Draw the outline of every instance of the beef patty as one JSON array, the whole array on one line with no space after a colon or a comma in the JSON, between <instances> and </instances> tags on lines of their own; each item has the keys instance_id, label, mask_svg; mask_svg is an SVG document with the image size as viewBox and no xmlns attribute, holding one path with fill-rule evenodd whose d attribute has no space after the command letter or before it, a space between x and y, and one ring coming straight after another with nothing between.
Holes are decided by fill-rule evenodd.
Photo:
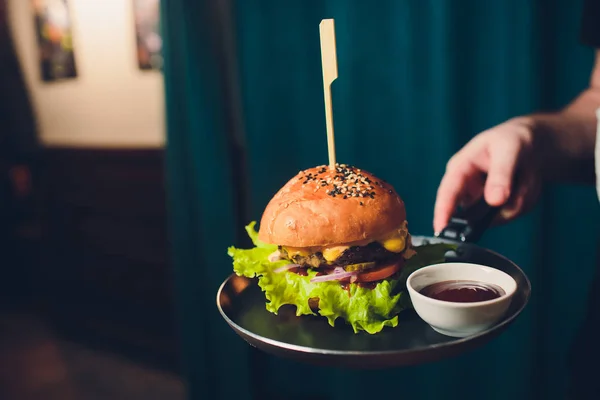
<instances>
[{"instance_id":1,"label":"beef patty","mask_svg":"<svg viewBox=\"0 0 600 400\"><path fill-rule=\"evenodd\" d=\"M321 252L314 253L307 256L295 255L290 257L284 247L280 247L282 257L302 266L315 268L324 267L346 266L346 265L370 262L374 262L379 263L394 260L401 256L402 253L396 253L388 251L378 242L372 242L365 246L352 246L345 250L335 261L330 264L326 261Z\"/></svg>"}]
</instances>

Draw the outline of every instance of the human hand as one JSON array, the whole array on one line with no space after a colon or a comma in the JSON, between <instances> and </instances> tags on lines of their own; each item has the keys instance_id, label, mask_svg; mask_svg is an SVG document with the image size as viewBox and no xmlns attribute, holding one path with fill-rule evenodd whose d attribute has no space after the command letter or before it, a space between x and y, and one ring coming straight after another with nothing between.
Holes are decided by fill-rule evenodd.
<instances>
[{"instance_id":1,"label":"human hand","mask_svg":"<svg viewBox=\"0 0 600 400\"><path fill-rule=\"evenodd\" d=\"M490 206L501 207L496 222L505 222L515 218L530 209L536 202L540 192L542 179L540 158L534 147L534 133L530 120L525 117L518 117L505 122L477 135L449 160L445 173L438 188L434 212L434 231L439 232L445 227L458 205L470 206L483 196ZM514 178L518 171L518 179Z\"/></svg>"}]
</instances>

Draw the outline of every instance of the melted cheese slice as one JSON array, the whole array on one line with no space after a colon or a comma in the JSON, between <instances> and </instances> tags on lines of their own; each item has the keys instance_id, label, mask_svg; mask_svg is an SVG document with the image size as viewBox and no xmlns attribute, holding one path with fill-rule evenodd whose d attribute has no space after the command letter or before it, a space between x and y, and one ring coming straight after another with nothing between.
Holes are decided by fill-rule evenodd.
<instances>
[{"instance_id":1,"label":"melted cheese slice","mask_svg":"<svg viewBox=\"0 0 600 400\"><path fill-rule=\"evenodd\" d=\"M332 263L341 256L344 251L351 246L331 246L333 247L313 248L306 248L284 247L290 257L298 256L307 257L314 253L321 252L324 258L328 263ZM402 227L383 238L377 240L386 250L395 253L399 253L405 250L407 241L408 232L405 223ZM365 242L363 243L358 243L352 244L363 246L371 242Z\"/></svg>"},{"instance_id":2,"label":"melted cheese slice","mask_svg":"<svg viewBox=\"0 0 600 400\"><path fill-rule=\"evenodd\" d=\"M382 241L380 242L383 247L387 250L391 252L398 253L402 252L405 248L406 244L406 238L403 236L396 236L398 237L393 237Z\"/></svg>"},{"instance_id":3,"label":"melted cheese slice","mask_svg":"<svg viewBox=\"0 0 600 400\"><path fill-rule=\"evenodd\" d=\"M334 246L336 247L325 248L322 250L322 254L326 261L330 263L335 261L338 257L339 258L344 251L350 247L348 246Z\"/></svg>"},{"instance_id":4,"label":"melted cheese slice","mask_svg":"<svg viewBox=\"0 0 600 400\"><path fill-rule=\"evenodd\" d=\"M312 254L311 249L309 248L305 248L287 247L288 246L284 247L289 257L293 257L297 256L306 257Z\"/></svg>"}]
</instances>

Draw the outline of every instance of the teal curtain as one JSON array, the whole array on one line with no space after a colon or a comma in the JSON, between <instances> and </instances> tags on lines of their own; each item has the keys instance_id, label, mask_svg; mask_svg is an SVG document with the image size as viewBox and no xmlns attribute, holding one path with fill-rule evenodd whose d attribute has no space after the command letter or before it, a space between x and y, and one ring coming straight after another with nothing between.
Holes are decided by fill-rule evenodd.
<instances>
[{"instance_id":1,"label":"teal curtain","mask_svg":"<svg viewBox=\"0 0 600 400\"><path fill-rule=\"evenodd\" d=\"M381 371L350 371L334 368L318 368L267 356L249 347L228 328L214 306L217 287L232 272L226 246L248 244L243 231L244 224L259 217L273 193L298 170L327 162L318 23L324 18L335 18L339 77L332 87L338 160L368 169L392 182L405 199L411 232L430 235L435 192L449 157L475 134L518 114L561 107L588 84L593 52L578 43L581 0L536 1L532 0L395 0L251 1L163 0L168 137L167 151L169 204L183 364L192 399L358 399L367 397L433 399L563 399L567 388L567 353L585 310L586 297L595 262L596 228L599 215L594 189L586 187L556 186L547 188L537 208L519 221L490 230L480 243L514 259L530 276L534 294L526 311L508 332L477 351L430 365Z\"/></svg>"}]
</instances>

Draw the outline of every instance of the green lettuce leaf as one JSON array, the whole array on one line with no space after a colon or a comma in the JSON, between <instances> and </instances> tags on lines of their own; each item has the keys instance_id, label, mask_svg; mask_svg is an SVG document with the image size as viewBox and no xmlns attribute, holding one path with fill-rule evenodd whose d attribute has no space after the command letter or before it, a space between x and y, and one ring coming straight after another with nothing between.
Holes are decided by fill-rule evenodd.
<instances>
[{"instance_id":1,"label":"green lettuce leaf","mask_svg":"<svg viewBox=\"0 0 600 400\"><path fill-rule=\"evenodd\" d=\"M228 248L228 254L233 260L233 269L237 275L253 278L257 277L259 286L265 294L267 311L276 314L282 305L292 305L296 307L296 315L317 315L311 308L309 304L310 299L319 298L318 315L325 317L331 326L335 326L335 321L339 318L346 321L353 329L355 333L362 331L372 334L378 333L385 327L396 327L398 323L398 313L411 306L408 293L404 291L406 279L410 273L424 266L444 261L446 252L457 247L453 245L435 244L415 247L417 253L407 261L398 279L385 280L377 284L373 289L350 284L346 290L336 281L313 283L309 281L316 275L316 271L309 271L307 277L292 273L275 273L274 270L289 263L289 261L270 262L267 257L277 250L277 246L260 242L255 226L256 222L251 222L246 229L255 247L248 249Z\"/></svg>"}]
</instances>

